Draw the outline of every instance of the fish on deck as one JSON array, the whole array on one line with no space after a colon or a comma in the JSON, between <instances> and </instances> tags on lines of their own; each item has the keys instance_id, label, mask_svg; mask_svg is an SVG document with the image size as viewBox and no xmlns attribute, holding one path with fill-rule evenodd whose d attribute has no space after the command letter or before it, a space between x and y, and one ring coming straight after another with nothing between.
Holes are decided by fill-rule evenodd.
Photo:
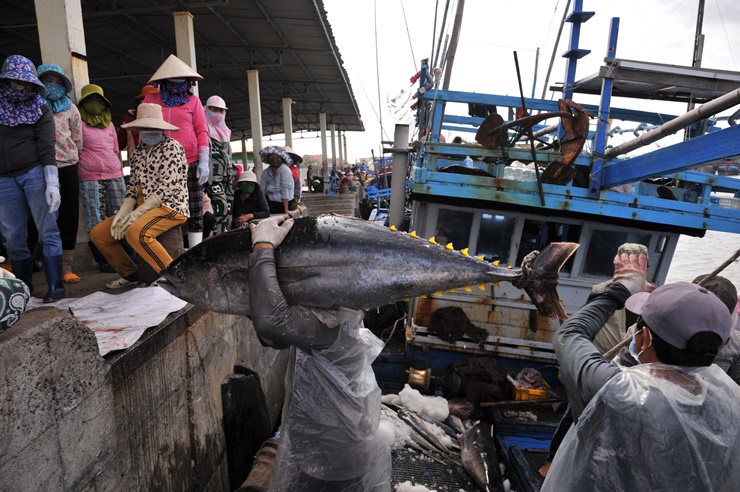
<instances>
[{"instance_id":1,"label":"fish on deck","mask_svg":"<svg viewBox=\"0 0 740 492\"><path fill-rule=\"evenodd\" d=\"M556 290L559 269L578 247L576 243L552 243L523 268L500 267L412 235L377 226L361 219L332 215L297 218L290 232L275 253L276 271L281 289L289 304L320 308L370 309L404 299L446 290L495 282L507 281L525 289L542 316L565 318L565 312ZM175 260L162 274L159 285L172 294L197 306L221 313L249 315L249 256L252 251L251 231L244 229L218 235L192 248Z\"/></svg>"}]
</instances>

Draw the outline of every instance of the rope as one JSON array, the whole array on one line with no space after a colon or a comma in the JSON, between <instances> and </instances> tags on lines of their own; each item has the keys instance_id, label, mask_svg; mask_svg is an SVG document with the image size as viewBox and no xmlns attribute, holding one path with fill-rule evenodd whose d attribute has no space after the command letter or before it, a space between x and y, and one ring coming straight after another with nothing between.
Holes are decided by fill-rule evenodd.
<instances>
[{"instance_id":1,"label":"rope","mask_svg":"<svg viewBox=\"0 0 740 492\"><path fill-rule=\"evenodd\" d=\"M731 45L729 37L727 33L726 27L719 4L717 0L715 0L715 1L723 27L728 44L728 48L730 52L736 71L737 69L737 64L735 61L734 54L732 50L732 45Z\"/></svg>"},{"instance_id":2,"label":"rope","mask_svg":"<svg viewBox=\"0 0 740 492\"><path fill-rule=\"evenodd\" d=\"M384 131L382 119L382 106L380 90L379 73L378 45L377 17L377 0L374 0L374 23L375 45L376 71L376 78L377 88L378 102L379 120L381 132L381 141L384 134ZM381 150L381 157L382 155L382 147Z\"/></svg>"},{"instance_id":3,"label":"rope","mask_svg":"<svg viewBox=\"0 0 740 492\"><path fill-rule=\"evenodd\" d=\"M405 9L403 4L403 0L400 0L400 3L402 11L405 24L412 57L412 64L413 70L416 70L416 59L414 53L412 44L410 34L406 17Z\"/></svg>"}]
</instances>

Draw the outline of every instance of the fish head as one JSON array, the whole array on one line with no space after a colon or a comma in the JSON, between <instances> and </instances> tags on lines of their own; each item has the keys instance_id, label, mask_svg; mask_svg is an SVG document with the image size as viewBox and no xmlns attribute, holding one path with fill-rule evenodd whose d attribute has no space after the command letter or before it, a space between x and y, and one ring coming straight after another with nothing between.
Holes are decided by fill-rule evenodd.
<instances>
[{"instance_id":1,"label":"fish head","mask_svg":"<svg viewBox=\"0 0 740 492\"><path fill-rule=\"evenodd\" d=\"M190 249L171 263L161 274L158 285L174 296L207 310L228 314L250 315L249 302L249 270L248 259L252 248L223 248L229 242L244 240L245 244L250 242L251 238L242 238L239 234L225 233L209 239Z\"/></svg>"}]
</instances>

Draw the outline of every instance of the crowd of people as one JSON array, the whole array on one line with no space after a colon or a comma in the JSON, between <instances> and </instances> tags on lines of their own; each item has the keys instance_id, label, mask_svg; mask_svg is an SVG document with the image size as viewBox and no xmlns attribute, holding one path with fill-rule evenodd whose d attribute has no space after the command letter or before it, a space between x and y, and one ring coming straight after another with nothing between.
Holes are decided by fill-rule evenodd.
<instances>
[{"instance_id":1,"label":"crowd of people","mask_svg":"<svg viewBox=\"0 0 740 492\"><path fill-rule=\"evenodd\" d=\"M101 271L121 276L106 286L113 289L137 283L137 257L159 272L173 260L156 238L174 227L184 226L184 246L193 247L211 235L246 226L252 220L267 217L271 213L293 215L302 198L299 166L303 159L289 148L269 146L259 152L268 167L259 183L252 169L236 175L237 168L232 164L231 131L226 123L227 103L220 95L211 95L204 106L191 89L204 78L174 55L170 55L133 98L135 108L127 110L118 126L114 122L114 111L103 87L91 83L81 88L77 105L72 100L73 84L59 65L47 63L36 68L31 60L18 54L6 58L0 71L0 146L6 157L0 164L0 237L5 267L33 293L34 249L39 244L48 290L43 296L43 302L55 302L65 296L65 285L85 281L73 268L81 210L91 252ZM122 153L125 149L130 174L125 177Z\"/></svg>"}]
</instances>

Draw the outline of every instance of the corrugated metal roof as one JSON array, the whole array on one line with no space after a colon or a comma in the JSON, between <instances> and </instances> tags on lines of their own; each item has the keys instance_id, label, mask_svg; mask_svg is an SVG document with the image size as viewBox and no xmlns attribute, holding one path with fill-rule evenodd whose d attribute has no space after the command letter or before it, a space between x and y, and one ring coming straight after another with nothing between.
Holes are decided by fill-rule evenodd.
<instances>
[{"instance_id":1,"label":"corrugated metal roof","mask_svg":"<svg viewBox=\"0 0 740 492\"><path fill-rule=\"evenodd\" d=\"M202 102L216 93L225 99L229 108L227 122L237 136L243 133L250 139L249 105L246 69L255 68L259 70L264 135L283 133L282 97L293 97L293 131L319 130L318 112L327 112L327 122L344 131L364 131L355 98L321 0L209 0L181 2L141 0L83 0L82 5L90 80L102 86L113 105L114 121L118 123L125 111L133 106L132 99L169 54L175 53L175 38L172 11L187 10L194 16L197 70L206 79L198 84ZM0 52L4 57L10 54L23 54L39 65L41 60L34 4L25 0L2 1L3 18L0 22Z\"/></svg>"}]
</instances>

